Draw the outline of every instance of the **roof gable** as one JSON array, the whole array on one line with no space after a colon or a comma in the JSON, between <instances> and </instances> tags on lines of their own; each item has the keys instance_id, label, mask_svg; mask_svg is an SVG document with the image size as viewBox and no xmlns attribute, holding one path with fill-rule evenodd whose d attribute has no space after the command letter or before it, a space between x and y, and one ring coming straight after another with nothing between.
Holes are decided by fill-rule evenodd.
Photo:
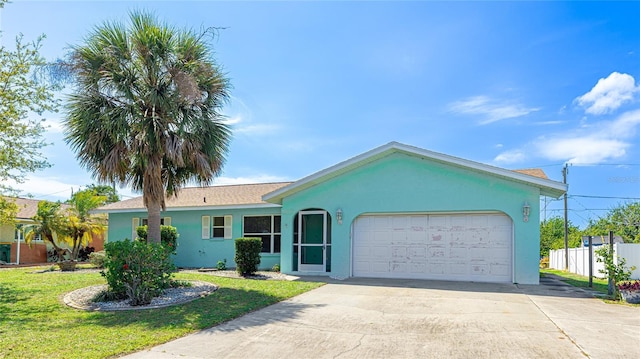
<instances>
[{"instance_id":1,"label":"roof gable","mask_svg":"<svg viewBox=\"0 0 640 359\"><path fill-rule=\"evenodd\" d=\"M394 153L402 153L473 171L487 174L520 183L539 188L542 195L558 198L567 191L567 185L556 181L549 180L541 169L529 169L513 171L452 156L415 147L395 142L391 142L320 171L263 196L263 200L273 203L280 204L284 198L340 175Z\"/></svg>"}]
</instances>

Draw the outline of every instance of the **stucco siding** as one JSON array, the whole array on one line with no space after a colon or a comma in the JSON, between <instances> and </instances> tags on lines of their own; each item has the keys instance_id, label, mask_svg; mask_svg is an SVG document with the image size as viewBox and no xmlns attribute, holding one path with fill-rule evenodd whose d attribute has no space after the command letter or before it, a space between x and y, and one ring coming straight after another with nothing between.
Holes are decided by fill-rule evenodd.
<instances>
[{"instance_id":1,"label":"stucco siding","mask_svg":"<svg viewBox=\"0 0 640 359\"><path fill-rule=\"evenodd\" d=\"M387 213L428 213L501 212L510 217L514 224L514 283L538 283L539 224L539 200L540 192L538 188L499 178L486 174L452 166L426 159L400 153L394 153L282 199L282 271L292 272L293 219L298 211L311 208L328 210L332 218L332 276L342 278L351 276L351 225L357 217L364 214ZM525 223L522 217L522 208L525 201L531 206L530 221ZM343 224L336 224L335 213L339 207L343 212Z\"/></svg>"},{"instance_id":2,"label":"stucco siding","mask_svg":"<svg viewBox=\"0 0 640 359\"><path fill-rule=\"evenodd\" d=\"M177 228L179 234L177 251L174 260L175 265L179 267L195 268L206 267L215 267L219 260L226 260L228 267L235 267L234 257L235 249L234 239L242 236L243 232L242 225L244 216L251 215L280 215L280 208L258 208L252 209L172 211L162 212L161 217L171 217L171 225ZM202 239L202 216L225 216L232 215L232 234L231 239ZM109 213L109 233L108 237L110 241L119 240L131 237L132 223L132 217L147 218L147 212L134 212L130 213ZM280 254L263 254L259 269L269 269L275 264L280 262Z\"/></svg>"}]
</instances>

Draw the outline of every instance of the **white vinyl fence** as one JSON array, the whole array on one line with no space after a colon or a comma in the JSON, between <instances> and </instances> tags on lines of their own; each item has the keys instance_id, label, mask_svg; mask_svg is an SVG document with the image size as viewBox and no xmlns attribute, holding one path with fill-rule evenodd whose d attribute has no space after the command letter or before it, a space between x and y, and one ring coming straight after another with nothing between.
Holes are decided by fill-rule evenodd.
<instances>
[{"instance_id":1,"label":"white vinyl fence","mask_svg":"<svg viewBox=\"0 0 640 359\"><path fill-rule=\"evenodd\" d=\"M630 268L635 265L636 269L632 273L632 279L640 279L640 244L622 243L614 243L614 251L615 253L614 260L617 264L618 257L626 259L626 267ZM578 248L569 248L569 263L568 270L570 272L585 276L589 276L589 248L583 247ZM554 269L565 270L565 252L563 248L558 250L551 250L549 254L549 266ZM599 271L604 269L604 264L597 262L597 255L595 251L603 246L593 246L593 276L601 278L607 277Z\"/></svg>"}]
</instances>

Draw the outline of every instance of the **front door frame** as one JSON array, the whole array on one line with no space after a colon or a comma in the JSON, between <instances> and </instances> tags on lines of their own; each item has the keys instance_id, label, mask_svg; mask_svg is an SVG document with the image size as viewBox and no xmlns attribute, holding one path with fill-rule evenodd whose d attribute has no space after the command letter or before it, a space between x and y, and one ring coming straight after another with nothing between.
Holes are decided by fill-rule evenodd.
<instances>
[{"instance_id":1,"label":"front door frame","mask_svg":"<svg viewBox=\"0 0 640 359\"><path fill-rule=\"evenodd\" d=\"M298 271L305 272L326 272L327 252L326 254L327 238L327 225L328 213L324 210L309 210L305 211L299 211L298 216ZM302 240L303 238L303 215L318 215L320 214L323 216L322 231L323 240L321 244L304 244ZM304 247L319 247L321 246L323 250L322 260L322 264L303 264L302 261Z\"/></svg>"}]
</instances>

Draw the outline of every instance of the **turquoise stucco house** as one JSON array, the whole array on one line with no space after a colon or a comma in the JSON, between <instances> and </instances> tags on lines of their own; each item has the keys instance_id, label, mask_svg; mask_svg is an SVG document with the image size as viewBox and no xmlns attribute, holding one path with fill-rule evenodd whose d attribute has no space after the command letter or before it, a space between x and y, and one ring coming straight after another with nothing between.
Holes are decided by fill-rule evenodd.
<instances>
[{"instance_id":1,"label":"turquoise stucco house","mask_svg":"<svg viewBox=\"0 0 640 359\"><path fill-rule=\"evenodd\" d=\"M299 275L326 275L336 278L359 277L404 278L537 284L539 280L539 200L542 195L557 198L566 192L566 184L548 179L543 171L534 169L511 171L398 143L391 142L294 182L186 188L175 198L168 199L163 222L177 227L180 236L175 262L179 267L212 267L225 258L229 266L234 266L234 239L242 236L261 237L263 244L261 268L269 268L278 263L284 273ZM146 211L140 197L104 206L99 211L109 213L109 240L133 238L136 227L145 223Z\"/></svg>"}]
</instances>

